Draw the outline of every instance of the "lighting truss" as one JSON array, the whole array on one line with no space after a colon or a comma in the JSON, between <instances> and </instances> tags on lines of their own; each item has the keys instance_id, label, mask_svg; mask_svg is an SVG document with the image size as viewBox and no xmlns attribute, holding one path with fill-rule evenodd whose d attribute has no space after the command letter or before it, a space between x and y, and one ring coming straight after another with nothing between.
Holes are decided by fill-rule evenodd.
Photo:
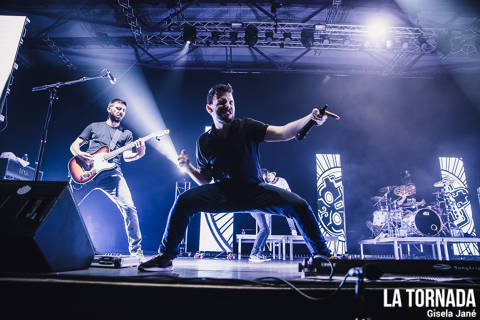
<instances>
[{"instance_id":1,"label":"lighting truss","mask_svg":"<svg viewBox=\"0 0 480 320\"><path fill-rule=\"evenodd\" d=\"M312 49L326 49L352 51L364 50L371 51L380 51L401 52L415 54L425 54L421 47L420 39L434 39L439 30L432 28L404 27L392 27L388 29L387 39L380 39L367 47L365 45L369 30L368 25L326 24L323 30L315 30ZM163 31L153 33L147 36L148 43L152 46L183 46L182 34L177 30L182 30L184 24L189 24L195 27L197 31L196 45L202 47L220 47L224 46L241 47L249 46L245 43L245 28L232 30L232 22L220 21L171 21L164 26ZM286 23L264 22L244 22L242 26L253 25L258 29L258 41L254 47L273 48L303 48L301 41L301 31L305 28L315 28L315 24L307 23ZM452 39L459 47L468 46L475 39L468 30L459 30L456 37ZM232 43L229 36L231 31L238 32L238 41ZM288 43L284 42L284 32L291 33L292 37ZM267 39L266 33L270 32L276 30L272 39ZM457 50L449 54L463 55L465 50ZM386 40L390 41L392 47L388 48L384 44ZM219 36L212 42L212 33ZM327 45L322 41L325 37L329 40Z\"/></svg>"}]
</instances>

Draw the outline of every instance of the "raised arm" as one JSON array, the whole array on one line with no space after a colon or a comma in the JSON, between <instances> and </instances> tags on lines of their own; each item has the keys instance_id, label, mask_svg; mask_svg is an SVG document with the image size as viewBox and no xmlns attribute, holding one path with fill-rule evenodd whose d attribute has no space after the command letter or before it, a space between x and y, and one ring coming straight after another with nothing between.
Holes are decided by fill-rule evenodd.
<instances>
[{"instance_id":1,"label":"raised arm","mask_svg":"<svg viewBox=\"0 0 480 320\"><path fill-rule=\"evenodd\" d=\"M264 140L268 142L287 141L293 139L299 130L307 124L309 120L314 120L318 125L322 125L326 121L327 117L326 115L322 116L320 115L320 111L316 108L314 108L311 113L302 118L288 123L282 126L276 126L268 125Z\"/></svg>"},{"instance_id":2,"label":"raised arm","mask_svg":"<svg viewBox=\"0 0 480 320\"><path fill-rule=\"evenodd\" d=\"M184 149L182 149L180 154L178 158L178 165L186 170L186 171L193 180L199 185L208 184L212 180L212 176L210 174L210 176L204 173L201 173L200 170L193 166L190 161L188 155Z\"/></svg>"}]
</instances>

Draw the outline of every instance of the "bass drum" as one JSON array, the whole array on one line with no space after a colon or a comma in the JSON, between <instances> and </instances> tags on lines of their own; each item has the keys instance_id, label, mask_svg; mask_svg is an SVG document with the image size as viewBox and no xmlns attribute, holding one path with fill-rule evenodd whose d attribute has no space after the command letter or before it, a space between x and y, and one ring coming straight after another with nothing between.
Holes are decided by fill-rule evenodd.
<instances>
[{"instance_id":1,"label":"bass drum","mask_svg":"<svg viewBox=\"0 0 480 320\"><path fill-rule=\"evenodd\" d=\"M411 212L406 215L403 222L408 226L409 234L413 234L427 236L435 236L439 234L442 228L442 221L439 214L434 210L428 207L420 209L415 212Z\"/></svg>"}]
</instances>

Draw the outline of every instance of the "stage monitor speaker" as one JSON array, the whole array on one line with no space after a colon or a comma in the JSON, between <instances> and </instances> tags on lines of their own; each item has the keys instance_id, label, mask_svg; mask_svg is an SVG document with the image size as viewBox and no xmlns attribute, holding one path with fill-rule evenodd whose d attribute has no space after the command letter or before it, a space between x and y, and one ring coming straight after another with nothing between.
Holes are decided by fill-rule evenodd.
<instances>
[{"instance_id":1,"label":"stage monitor speaker","mask_svg":"<svg viewBox=\"0 0 480 320\"><path fill-rule=\"evenodd\" d=\"M56 182L12 181L0 180L0 270L12 272L56 272L89 268L95 254L92 243L82 219L74 202L67 182Z\"/></svg>"}]
</instances>

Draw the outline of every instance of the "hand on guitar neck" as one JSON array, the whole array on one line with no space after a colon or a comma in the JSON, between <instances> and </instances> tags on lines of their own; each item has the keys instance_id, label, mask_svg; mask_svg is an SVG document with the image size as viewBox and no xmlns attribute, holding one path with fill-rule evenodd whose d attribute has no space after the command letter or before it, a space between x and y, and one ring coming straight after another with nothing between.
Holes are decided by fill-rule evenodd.
<instances>
[{"instance_id":1,"label":"hand on guitar neck","mask_svg":"<svg viewBox=\"0 0 480 320\"><path fill-rule=\"evenodd\" d=\"M132 153L133 157L129 158L130 162L136 158L145 153L145 141L154 138L160 139L163 136L169 134L169 130L161 130L163 131L154 132L147 136L141 138L115 150L110 151L107 145L100 148L92 154L79 150L80 145L77 141L83 142L79 137L72 145L71 149L75 156L69 161L68 165L69 173L73 181L81 184L89 182L97 176L102 171L114 169L117 165L115 163L110 161L118 155L135 147L138 152Z\"/></svg>"}]
</instances>

